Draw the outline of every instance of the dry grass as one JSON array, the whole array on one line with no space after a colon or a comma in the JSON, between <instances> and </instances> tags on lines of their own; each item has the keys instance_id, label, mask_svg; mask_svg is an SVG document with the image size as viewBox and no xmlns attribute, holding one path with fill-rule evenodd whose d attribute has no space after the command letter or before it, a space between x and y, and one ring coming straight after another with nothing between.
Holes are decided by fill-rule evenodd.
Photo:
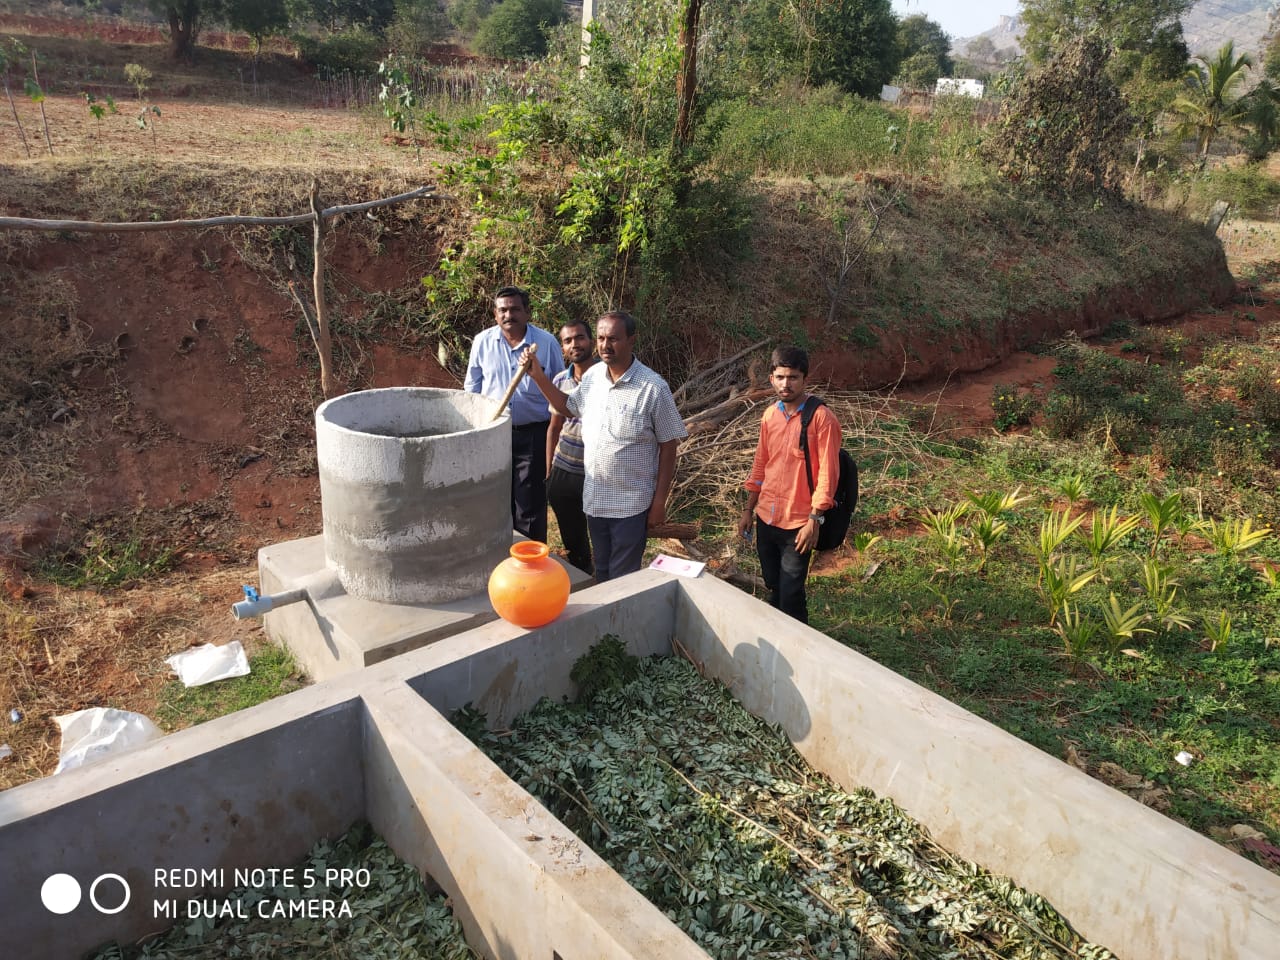
<instances>
[{"instance_id":1,"label":"dry grass","mask_svg":"<svg viewBox=\"0 0 1280 960\"><path fill-rule=\"evenodd\" d=\"M26 502L62 487L74 472L76 448L93 438L90 429L76 411L86 403L102 403L99 391L85 390L78 382L87 371L106 362L115 351L110 347L90 345L91 330L77 319L77 297L72 284L56 276L22 273L0 281L0 308L7 316L4 351L0 351L0 517Z\"/></svg>"},{"instance_id":2,"label":"dry grass","mask_svg":"<svg viewBox=\"0 0 1280 960\"><path fill-rule=\"evenodd\" d=\"M681 444L678 476L672 491L672 512L707 513L730 520L736 519L743 504L742 484L749 475L759 434L761 416L773 397L767 395L744 403L741 411L714 430L693 434ZM897 400L893 395L827 390L816 384L813 392L822 397L841 423L844 445L862 465L861 451L875 450L882 476L863 476L861 483L884 491L896 483L886 475L898 462L942 462L929 448L936 447L941 434L927 422L908 431L901 426L906 418L916 419L917 409Z\"/></svg>"},{"instance_id":3,"label":"dry grass","mask_svg":"<svg viewBox=\"0 0 1280 960\"><path fill-rule=\"evenodd\" d=\"M0 739L12 747L15 755L0 763L0 790L50 774L56 765L61 737L53 717L94 706L106 706L154 716L158 693L172 677L163 659L196 643L242 641L250 655L267 641L258 622L232 621L227 611L241 584L255 579L254 563L239 563L196 574L177 573L149 583L145 589L107 592L50 587L21 602L0 599L0 698L5 727ZM16 707L24 713L21 723L9 723L8 711ZM171 725L175 729L188 725L181 721Z\"/></svg>"}]
</instances>

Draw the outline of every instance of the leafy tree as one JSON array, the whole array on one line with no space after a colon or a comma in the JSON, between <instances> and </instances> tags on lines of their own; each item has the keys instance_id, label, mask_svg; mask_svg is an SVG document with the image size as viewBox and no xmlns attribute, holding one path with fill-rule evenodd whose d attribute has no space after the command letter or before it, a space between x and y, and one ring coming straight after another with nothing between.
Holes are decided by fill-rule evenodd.
<instances>
[{"instance_id":1,"label":"leafy tree","mask_svg":"<svg viewBox=\"0 0 1280 960\"><path fill-rule=\"evenodd\" d=\"M290 19L285 0L224 0L225 7L224 16L227 23L234 29L241 30L249 35L255 42L255 54L261 49L262 41L266 36L283 32L289 27Z\"/></svg>"},{"instance_id":2,"label":"leafy tree","mask_svg":"<svg viewBox=\"0 0 1280 960\"><path fill-rule=\"evenodd\" d=\"M882 86L894 76L898 67L897 21L888 0L813 0L809 13L813 39L808 59L808 78L814 85L835 84L850 92L866 97L878 96Z\"/></svg>"},{"instance_id":3,"label":"leafy tree","mask_svg":"<svg viewBox=\"0 0 1280 960\"><path fill-rule=\"evenodd\" d=\"M936 56L926 51L921 51L904 59L900 64L894 81L907 88L920 89L931 89L939 78L954 68L954 61L951 67L945 70L940 64Z\"/></svg>"},{"instance_id":4,"label":"leafy tree","mask_svg":"<svg viewBox=\"0 0 1280 960\"><path fill-rule=\"evenodd\" d=\"M1239 92L1254 61L1246 52L1236 56L1233 41L1229 41L1212 57L1197 56L1196 63L1187 69L1188 91L1174 102L1173 108L1182 119L1182 131L1196 136L1200 163L1204 164L1213 141L1225 131L1240 124L1248 105Z\"/></svg>"},{"instance_id":5,"label":"leafy tree","mask_svg":"<svg viewBox=\"0 0 1280 960\"><path fill-rule=\"evenodd\" d=\"M442 39L448 34L450 25L447 13L437 0L397 0L395 16L386 31L386 39L391 50L396 53L414 57L426 46Z\"/></svg>"},{"instance_id":6,"label":"leafy tree","mask_svg":"<svg viewBox=\"0 0 1280 960\"><path fill-rule=\"evenodd\" d=\"M1108 71L1111 48L1096 35L1076 36L1062 45L1043 65L1035 66L1019 79L1004 104L988 149L1005 176L1016 181L1029 181L1071 192L1119 193L1126 142L1134 122L1124 98Z\"/></svg>"},{"instance_id":7,"label":"leafy tree","mask_svg":"<svg viewBox=\"0 0 1280 960\"><path fill-rule=\"evenodd\" d=\"M938 76L951 74L954 64L950 54L952 39L938 24L921 13L903 18L898 24L897 33L899 56L904 63L914 57L930 58L936 63L939 71L931 80L936 80ZM990 44L989 38L983 38Z\"/></svg>"},{"instance_id":8,"label":"leafy tree","mask_svg":"<svg viewBox=\"0 0 1280 960\"><path fill-rule=\"evenodd\" d=\"M965 56L974 61L994 62L997 50L993 41L987 36L978 36L968 43L965 49Z\"/></svg>"},{"instance_id":9,"label":"leafy tree","mask_svg":"<svg viewBox=\"0 0 1280 960\"><path fill-rule=\"evenodd\" d=\"M473 35L477 32L481 23L490 13L496 4L497 0L453 0L449 8L449 17L457 29L464 34Z\"/></svg>"},{"instance_id":10,"label":"leafy tree","mask_svg":"<svg viewBox=\"0 0 1280 960\"><path fill-rule=\"evenodd\" d=\"M1265 76L1272 80L1280 80L1280 31L1275 31L1264 38L1263 59L1263 71Z\"/></svg>"},{"instance_id":11,"label":"leafy tree","mask_svg":"<svg viewBox=\"0 0 1280 960\"><path fill-rule=\"evenodd\" d=\"M190 59L194 54L194 50L199 33L206 21L217 19L223 12L224 0L147 0L150 9L168 22L170 34L170 52L175 59Z\"/></svg>"},{"instance_id":12,"label":"leafy tree","mask_svg":"<svg viewBox=\"0 0 1280 960\"><path fill-rule=\"evenodd\" d=\"M1267 158L1280 144L1280 89L1272 78L1265 76L1245 98L1246 104L1243 114L1243 122L1250 131L1244 142L1246 154L1250 162L1257 163Z\"/></svg>"},{"instance_id":13,"label":"leafy tree","mask_svg":"<svg viewBox=\"0 0 1280 960\"><path fill-rule=\"evenodd\" d=\"M293 17L298 20L309 16L332 34L344 28L363 27L380 32L390 24L396 12L396 0L289 0Z\"/></svg>"},{"instance_id":14,"label":"leafy tree","mask_svg":"<svg viewBox=\"0 0 1280 960\"><path fill-rule=\"evenodd\" d=\"M1180 44L1183 54L1174 75L1181 71L1185 58L1185 45L1182 40L1181 18L1194 4L1196 0L1022 0L1021 16L1026 28L1023 44L1031 60L1038 63L1046 61L1055 49L1072 36L1093 32L1120 54L1136 54L1138 64L1152 52L1161 51L1160 57L1168 57L1172 51L1175 61Z\"/></svg>"},{"instance_id":15,"label":"leafy tree","mask_svg":"<svg viewBox=\"0 0 1280 960\"><path fill-rule=\"evenodd\" d=\"M476 38L476 46L479 51L489 56L511 59L540 57L547 52L545 27L557 25L565 19L565 9L561 0L502 0L480 25Z\"/></svg>"}]
</instances>

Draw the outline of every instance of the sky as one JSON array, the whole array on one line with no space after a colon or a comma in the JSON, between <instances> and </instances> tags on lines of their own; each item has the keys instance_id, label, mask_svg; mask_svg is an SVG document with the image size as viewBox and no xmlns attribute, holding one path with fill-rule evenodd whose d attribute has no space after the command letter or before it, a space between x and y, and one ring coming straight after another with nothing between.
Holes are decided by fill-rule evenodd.
<instances>
[{"instance_id":1,"label":"sky","mask_svg":"<svg viewBox=\"0 0 1280 960\"><path fill-rule=\"evenodd\" d=\"M900 17L922 13L941 26L954 39L970 37L983 32L997 25L1001 15L1013 16L1018 13L1020 5L1019 0L892 0L893 9Z\"/></svg>"}]
</instances>

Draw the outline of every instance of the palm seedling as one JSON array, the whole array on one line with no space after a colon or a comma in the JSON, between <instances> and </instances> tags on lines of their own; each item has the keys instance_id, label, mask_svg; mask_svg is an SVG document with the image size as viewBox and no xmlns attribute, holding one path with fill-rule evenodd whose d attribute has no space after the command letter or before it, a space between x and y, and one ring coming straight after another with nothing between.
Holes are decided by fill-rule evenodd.
<instances>
[{"instance_id":1,"label":"palm seedling","mask_svg":"<svg viewBox=\"0 0 1280 960\"><path fill-rule=\"evenodd\" d=\"M1086 496L1087 491L1083 477L1078 474L1062 478L1053 485L1053 489L1067 502L1069 509Z\"/></svg>"},{"instance_id":2,"label":"palm seedling","mask_svg":"<svg viewBox=\"0 0 1280 960\"><path fill-rule=\"evenodd\" d=\"M1226 611L1221 611L1216 619L1206 617L1203 622L1206 637L1209 641L1211 651L1216 651L1220 645L1224 647L1230 643L1232 632L1232 619L1230 613Z\"/></svg>"},{"instance_id":3,"label":"palm seedling","mask_svg":"<svg viewBox=\"0 0 1280 960\"><path fill-rule=\"evenodd\" d=\"M1054 627L1059 612L1071 596L1079 591L1098 575L1096 570L1079 570L1076 558L1060 558L1054 563L1042 564L1039 589L1048 607L1049 615L1049 625Z\"/></svg>"},{"instance_id":4,"label":"palm seedling","mask_svg":"<svg viewBox=\"0 0 1280 960\"><path fill-rule=\"evenodd\" d=\"M1092 515L1092 522L1089 528L1080 530L1079 535L1092 559L1096 570L1105 581L1105 566L1109 559L1109 555L1129 533L1137 527L1139 521L1137 517L1118 517L1118 507L1113 505L1109 512L1097 511Z\"/></svg>"},{"instance_id":5,"label":"palm seedling","mask_svg":"<svg viewBox=\"0 0 1280 960\"><path fill-rule=\"evenodd\" d=\"M1124 610L1113 592L1107 606L1103 607L1103 630L1108 652L1113 656L1118 653L1126 642L1132 642L1138 634L1154 632L1142 625L1150 619L1138 603Z\"/></svg>"},{"instance_id":6,"label":"palm seedling","mask_svg":"<svg viewBox=\"0 0 1280 960\"><path fill-rule=\"evenodd\" d=\"M855 552L861 555L865 555L869 551L871 547L882 539L880 535L875 534L865 531L861 531L854 534L850 542Z\"/></svg>"},{"instance_id":7,"label":"palm seedling","mask_svg":"<svg viewBox=\"0 0 1280 960\"><path fill-rule=\"evenodd\" d=\"M1051 511L1041 523L1039 531L1039 537L1035 547L1037 559L1042 567L1048 565L1057 549L1082 523L1084 519L1083 515L1072 518L1067 511Z\"/></svg>"},{"instance_id":8,"label":"palm seedling","mask_svg":"<svg viewBox=\"0 0 1280 960\"><path fill-rule=\"evenodd\" d=\"M985 565L990 550L1008 529L1007 523L989 514L984 514L973 527L972 532L980 552L978 569L982 569Z\"/></svg>"},{"instance_id":9,"label":"palm seedling","mask_svg":"<svg viewBox=\"0 0 1280 960\"><path fill-rule=\"evenodd\" d=\"M1280 587L1280 568L1268 563L1263 562L1259 571L1259 575L1263 582L1273 589Z\"/></svg>"},{"instance_id":10,"label":"palm seedling","mask_svg":"<svg viewBox=\"0 0 1280 960\"><path fill-rule=\"evenodd\" d=\"M1154 557L1163 534L1183 513L1180 494L1176 492L1163 499L1150 492L1144 492L1139 497L1139 502L1151 525L1152 537L1150 555Z\"/></svg>"},{"instance_id":11,"label":"palm seedling","mask_svg":"<svg viewBox=\"0 0 1280 960\"><path fill-rule=\"evenodd\" d=\"M1252 520L1247 518L1230 521L1225 521L1221 524L1211 518L1203 527L1208 538L1219 555L1228 556L1245 553L1257 546L1271 533L1271 528L1265 527L1256 529L1252 528Z\"/></svg>"},{"instance_id":12,"label":"palm seedling","mask_svg":"<svg viewBox=\"0 0 1280 960\"><path fill-rule=\"evenodd\" d=\"M930 540L936 545L952 570L957 565L964 551L965 538L957 523L968 511L969 503L959 502L944 510L935 511L928 507L924 508L921 518L928 532Z\"/></svg>"},{"instance_id":13,"label":"palm seedling","mask_svg":"<svg viewBox=\"0 0 1280 960\"><path fill-rule=\"evenodd\" d=\"M1054 629L1063 641L1065 654L1078 663L1083 659L1098 631L1098 626L1095 622L1082 618L1078 604L1074 607L1065 601L1062 606L1062 615L1054 625Z\"/></svg>"},{"instance_id":14,"label":"palm seedling","mask_svg":"<svg viewBox=\"0 0 1280 960\"><path fill-rule=\"evenodd\" d=\"M1142 569L1142 586L1152 607L1152 618L1166 630L1181 629L1190 630L1192 625L1188 616L1176 607L1176 598L1180 582L1170 577L1170 569L1154 559L1149 559L1144 562Z\"/></svg>"},{"instance_id":15,"label":"palm seedling","mask_svg":"<svg viewBox=\"0 0 1280 960\"><path fill-rule=\"evenodd\" d=\"M988 517L995 518L1030 498L1028 496L1020 496L1021 486L1010 492L992 491L980 495L974 492L966 493L966 499L980 510Z\"/></svg>"},{"instance_id":16,"label":"palm seedling","mask_svg":"<svg viewBox=\"0 0 1280 960\"><path fill-rule=\"evenodd\" d=\"M1189 514L1184 511L1173 518L1171 526L1177 536L1180 548L1185 543L1186 537L1193 533L1197 533L1205 528L1205 524L1201 517Z\"/></svg>"}]
</instances>

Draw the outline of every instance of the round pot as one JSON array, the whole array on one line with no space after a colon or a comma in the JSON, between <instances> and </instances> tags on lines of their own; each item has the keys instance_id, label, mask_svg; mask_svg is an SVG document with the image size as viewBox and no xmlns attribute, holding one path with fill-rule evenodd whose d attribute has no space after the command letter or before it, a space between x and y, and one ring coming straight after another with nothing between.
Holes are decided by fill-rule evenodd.
<instances>
[{"instance_id":1,"label":"round pot","mask_svg":"<svg viewBox=\"0 0 1280 960\"><path fill-rule=\"evenodd\" d=\"M539 627L555 619L567 605L570 589L569 576L561 565L549 557L549 548L544 542L522 541L510 546L510 556L497 565L488 580L488 594L495 612L506 621L528 629Z\"/></svg>"}]
</instances>

